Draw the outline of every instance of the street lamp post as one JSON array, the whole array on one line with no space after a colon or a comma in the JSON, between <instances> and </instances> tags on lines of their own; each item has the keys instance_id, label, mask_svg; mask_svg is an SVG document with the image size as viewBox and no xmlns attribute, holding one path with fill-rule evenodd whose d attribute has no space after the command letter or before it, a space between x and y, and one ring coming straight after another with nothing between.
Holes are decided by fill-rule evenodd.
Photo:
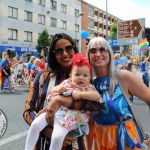
<instances>
[{"instance_id":1,"label":"street lamp post","mask_svg":"<svg viewBox=\"0 0 150 150\"><path fill-rule=\"evenodd\" d=\"M107 4L107 0L106 1L106 39L108 39L108 17Z\"/></svg>"},{"instance_id":2,"label":"street lamp post","mask_svg":"<svg viewBox=\"0 0 150 150\"><path fill-rule=\"evenodd\" d=\"M75 44L78 44L76 43L77 39L77 29L76 31L77 27L77 19L79 16L83 16L85 14L81 13L80 14L75 16L76 17L75 20Z\"/></svg>"}]
</instances>

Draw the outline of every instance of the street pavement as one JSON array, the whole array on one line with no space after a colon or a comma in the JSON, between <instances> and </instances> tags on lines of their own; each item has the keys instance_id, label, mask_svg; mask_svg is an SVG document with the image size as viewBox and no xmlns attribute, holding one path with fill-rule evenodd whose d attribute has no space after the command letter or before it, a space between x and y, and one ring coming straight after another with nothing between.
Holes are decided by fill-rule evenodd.
<instances>
[{"instance_id":1,"label":"street pavement","mask_svg":"<svg viewBox=\"0 0 150 150\"><path fill-rule=\"evenodd\" d=\"M2 93L0 90L0 109L4 112L7 117L8 123L8 127L5 134L0 138L0 150L24 150L25 141L28 129L29 129L29 127L23 118L23 112L25 105L25 101L26 101L29 90L27 85L21 85L14 88L15 93L11 93L8 89L6 93Z\"/></svg>"},{"instance_id":2,"label":"street pavement","mask_svg":"<svg viewBox=\"0 0 150 150\"><path fill-rule=\"evenodd\" d=\"M29 129L29 127L23 118L23 112L25 104L29 90L27 85L21 85L23 86L18 86L14 89L15 93L11 93L8 91L5 93L0 92L0 109L4 112L7 117L8 123L8 127L5 134L0 138L0 150L24 150L25 141L28 129ZM136 111L140 121L145 131L149 132L150 134L150 115L148 107L144 102L135 97L134 100L134 107Z\"/></svg>"}]
</instances>

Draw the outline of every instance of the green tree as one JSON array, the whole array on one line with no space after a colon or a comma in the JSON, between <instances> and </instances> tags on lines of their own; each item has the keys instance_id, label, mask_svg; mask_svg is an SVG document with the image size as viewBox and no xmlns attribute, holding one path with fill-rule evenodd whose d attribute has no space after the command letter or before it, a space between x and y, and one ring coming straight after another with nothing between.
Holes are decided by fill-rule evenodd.
<instances>
[{"instance_id":1,"label":"green tree","mask_svg":"<svg viewBox=\"0 0 150 150\"><path fill-rule=\"evenodd\" d=\"M108 38L117 38L117 23L115 23L111 26L110 35L109 34Z\"/></svg>"},{"instance_id":2,"label":"green tree","mask_svg":"<svg viewBox=\"0 0 150 150\"><path fill-rule=\"evenodd\" d=\"M43 31L40 35L37 41L36 49L37 49L40 54L41 52L41 50L46 48L46 47L50 45L50 40L51 42L49 34L46 28L44 31L43 29Z\"/></svg>"}]
</instances>

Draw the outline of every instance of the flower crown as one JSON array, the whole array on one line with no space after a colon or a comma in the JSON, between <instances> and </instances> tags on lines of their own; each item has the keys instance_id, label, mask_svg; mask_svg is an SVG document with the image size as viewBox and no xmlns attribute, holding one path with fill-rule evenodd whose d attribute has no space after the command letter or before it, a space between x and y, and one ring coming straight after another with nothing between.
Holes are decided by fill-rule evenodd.
<instances>
[{"instance_id":1,"label":"flower crown","mask_svg":"<svg viewBox=\"0 0 150 150\"><path fill-rule=\"evenodd\" d=\"M90 70L90 74L92 75L92 69L91 64L90 66L88 59L84 56L86 55L82 54L76 53L78 54L73 55L72 59L73 63L71 69L72 70L74 66L78 65L76 66L82 66L86 65Z\"/></svg>"}]
</instances>

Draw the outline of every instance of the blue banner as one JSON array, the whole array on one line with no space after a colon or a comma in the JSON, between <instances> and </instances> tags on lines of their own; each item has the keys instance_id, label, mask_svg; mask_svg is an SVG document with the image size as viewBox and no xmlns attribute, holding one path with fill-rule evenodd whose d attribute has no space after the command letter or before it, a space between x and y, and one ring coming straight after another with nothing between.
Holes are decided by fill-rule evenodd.
<instances>
[{"instance_id":1,"label":"blue banner","mask_svg":"<svg viewBox=\"0 0 150 150\"><path fill-rule=\"evenodd\" d=\"M37 49L36 48L22 47L6 46L0 46L0 51L5 51L3 50L8 49L12 52L16 52L21 53L27 52L38 53Z\"/></svg>"},{"instance_id":2,"label":"blue banner","mask_svg":"<svg viewBox=\"0 0 150 150\"><path fill-rule=\"evenodd\" d=\"M118 45L117 44L117 38L113 38L111 39L107 39L107 40L109 43L111 47L116 46L120 46Z\"/></svg>"}]
</instances>

